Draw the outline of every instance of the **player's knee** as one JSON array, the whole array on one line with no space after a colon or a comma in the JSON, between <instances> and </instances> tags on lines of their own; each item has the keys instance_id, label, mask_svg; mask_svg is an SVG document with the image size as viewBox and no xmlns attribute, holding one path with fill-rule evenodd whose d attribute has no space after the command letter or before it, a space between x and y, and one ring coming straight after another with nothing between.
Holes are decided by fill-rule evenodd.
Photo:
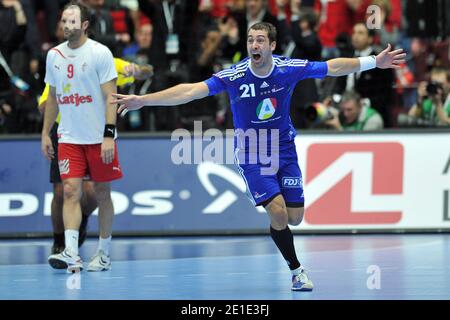
<instances>
[{"instance_id":1,"label":"player's knee","mask_svg":"<svg viewBox=\"0 0 450 320\"><path fill-rule=\"evenodd\" d=\"M111 200L111 193L109 188L96 188L95 191L95 198L98 203L103 203Z\"/></svg>"},{"instance_id":2,"label":"player's knee","mask_svg":"<svg viewBox=\"0 0 450 320\"><path fill-rule=\"evenodd\" d=\"M76 185L69 183L64 183L63 188L64 199L75 200L79 200L81 197L81 190Z\"/></svg>"},{"instance_id":3,"label":"player's knee","mask_svg":"<svg viewBox=\"0 0 450 320\"><path fill-rule=\"evenodd\" d=\"M83 184L83 194L88 198L94 198L95 200L95 194L96 190L92 182L90 181L84 181Z\"/></svg>"},{"instance_id":4,"label":"player's knee","mask_svg":"<svg viewBox=\"0 0 450 320\"><path fill-rule=\"evenodd\" d=\"M287 212L286 207L283 206L278 204L274 204L269 207L271 208L267 208L271 217L272 222L275 222L279 227L283 227L287 226L288 222L288 216Z\"/></svg>"},{"instance_id":5,"label":"player's knee","mask_svg":"<svg viewBox=\"0 0 450 320\"><path fill-rule=\"evenodd\" d=\"M289 217L289 224L295 226L296 226L300 225L303 219L303 214L299 214L301 215L296 215L292 217Z\"/></svg>"},{"instance_id":6,"label":"player's knee","mask_svg":"<svg viewBox=\"0 0 450 320\"><path fill-rule=\"evenodd\" d=\"M304 215L304 208L297 208L293 209L291 208L289 209L288 210L289 220L289 224L295 226L300 225L303 219Z\"/></svg>"}]
</instances>

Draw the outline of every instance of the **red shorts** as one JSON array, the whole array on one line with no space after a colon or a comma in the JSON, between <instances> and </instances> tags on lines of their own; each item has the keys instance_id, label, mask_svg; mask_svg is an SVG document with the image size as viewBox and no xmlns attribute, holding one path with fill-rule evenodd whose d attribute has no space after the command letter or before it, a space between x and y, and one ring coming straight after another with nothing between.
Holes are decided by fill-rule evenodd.
<instances>
[{"instance_id":1,"label":"red shorts","mask_svg":"<svg viewBox=\"0 0 450 320\"><path fill-rule=\"evenodd\" d=\"M63 180L69 178L83 178L88 175L94 182L106 182L118 179L122 177L122 172L119 163L117 148L117 143L115 143L114 160L108 164L103 163L101 156L101 144L83 145L64 143L59 143L58 148L58 161L61 179Z\"/></svg>"}]
</instances>

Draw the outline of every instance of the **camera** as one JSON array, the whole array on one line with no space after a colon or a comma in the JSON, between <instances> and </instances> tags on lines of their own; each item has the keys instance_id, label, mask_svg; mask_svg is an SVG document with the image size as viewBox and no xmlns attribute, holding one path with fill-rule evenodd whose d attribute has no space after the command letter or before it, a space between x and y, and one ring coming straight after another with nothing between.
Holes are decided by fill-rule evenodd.
<instances>
[{"instance_id":1,"label":"camera","mask_svg":"<svg viewBox=\"0 0 450 320\"><path fill-rule=\"evenodd\" d=\"M438 89L443 90L442 85L440 83L434 82L429 82L426 87L427 95L432 96L438 94Z\"/></svg>"},{"instance_id":2,"label":"camera","mask_svg":"<svg viewBox=\"0 0 450 320\"><path fill-rule=\"evenodd\" d=\"M334 117L333 113L330 111L328 107L323 104L319 102L316 102L306 107L305 112L305 116L309 121L317 123L321 123L331 119Z\"/></svg>"}]
</instances>

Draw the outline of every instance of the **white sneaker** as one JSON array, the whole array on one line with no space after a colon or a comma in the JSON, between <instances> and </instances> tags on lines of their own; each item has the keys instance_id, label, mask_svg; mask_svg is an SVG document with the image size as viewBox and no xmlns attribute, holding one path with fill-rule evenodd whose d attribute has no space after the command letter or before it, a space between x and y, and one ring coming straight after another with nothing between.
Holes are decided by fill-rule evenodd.
<instances>
[{"instance_id":1,"label":"white sneaker","mask_svg":"<svg viewBox=\"0 0 450 320\"><path fill-rule=\"evenodd\" d=\"M111 262L110 257L106 255L103 251L104 250L99 250L91 259L87 267L87 271L94 271L92 272L99 271L106 271L111 269Z\"/></svg>"},{"instance_id":2,"label":"white sneaker","mask_svg":"<svg viewBox=\"0 0 450 320\"><path fill-rule=\"evenodd\" d=\"M48 261L51 266L56 269L67 269L67 273L80 272L83 268L83 263L80 256L72 254L67 248L64 251L58 254L53 254L48 257Z\"/></svg>"},{"instance_id":3,"label":"white sneaker","mask_svg":"<svg viewBox=\"0 0 450 320\"><path fill-rule=\"evenodd\" d=\"M300 274L292 276L292 288L290 288L294 291L312 291L313 289L313 284L311 280L308 277L303 267L300 273Z\"/></svg>"}]
</instances>

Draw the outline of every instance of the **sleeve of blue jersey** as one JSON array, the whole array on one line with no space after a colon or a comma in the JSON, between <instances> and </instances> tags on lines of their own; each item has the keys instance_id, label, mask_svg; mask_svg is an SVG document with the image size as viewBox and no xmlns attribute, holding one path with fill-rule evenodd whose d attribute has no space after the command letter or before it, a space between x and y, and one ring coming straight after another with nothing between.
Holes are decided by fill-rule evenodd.
<instances>
[{"instance_id":1,"label":"sleeve of blue jersey","mask_svg":"<svg viewBox=\"0 0 450 320\"><path fill-rule=\"evenodd\" d=\"M226 89L226 86L224 81L215 75L204 81L208 87L209 91L209 96L215 95L221 92Z\"/></svg>"},{"instance_id":2,"label":"sleeve of blue jersey","mask_svg":"<svg viewBox=\"0 0 450 320\"><path fill-rule=\"evenodd\" d=\"M296 77L298 81L303 79L312 78L317 78L322 79L327 75L328 71L328 66L326 62L321 62L309 61L303 60L305 62L297 64L294 62L295 73L295 77ZM295 59L291 60L295 61Z\"/></svg>"}]
</instances>

